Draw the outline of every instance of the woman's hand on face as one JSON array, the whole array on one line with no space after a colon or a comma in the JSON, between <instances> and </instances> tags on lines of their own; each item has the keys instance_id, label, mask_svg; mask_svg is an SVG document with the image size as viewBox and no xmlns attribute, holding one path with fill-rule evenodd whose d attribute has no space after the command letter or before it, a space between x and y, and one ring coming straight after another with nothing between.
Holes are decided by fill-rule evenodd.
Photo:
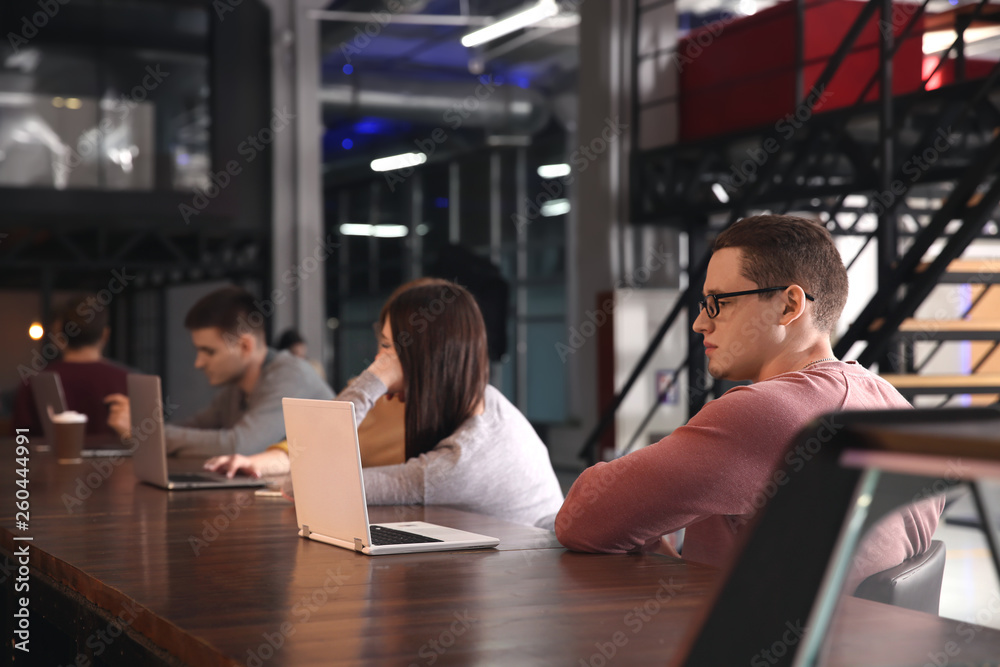
<instances>
[{"instance_id":1,"label":"woman's hand on face","mask_svg":"<svg viewBox=\"0 0 1000 667\"><path fill-rule=\"evenodd\" d=\"M387 393L391 396L395 394L402 394L404 389L402 368L394 348L390 346L381 346L375 359L367 369L387 386Z\"/></svg>"}]
</instances>

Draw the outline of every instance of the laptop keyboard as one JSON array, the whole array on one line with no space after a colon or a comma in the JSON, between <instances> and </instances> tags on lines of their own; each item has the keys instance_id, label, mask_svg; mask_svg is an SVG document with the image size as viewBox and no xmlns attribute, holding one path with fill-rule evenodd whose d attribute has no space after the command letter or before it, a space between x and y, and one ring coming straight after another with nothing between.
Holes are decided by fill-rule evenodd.
<instances>
[{"instance_id":1,"label":"laptop keyboard","mask_svg":"<svg viewBox=\"0 0 1000 667\"><path fill-rule=\"evenodd\" d=\"M371 525L370 530L373 546L379 546L403 544L411 544L435 542L441 542L441 540L407 532L376 525Z\"/></svg>"},{"instance_id":2,"label":"laptop keyboard","mask_svg":"<svg viewBox=\"0 0 1000 667\"><path fill-rule=\"evenodd\" d=\"M204 482L216 482L220 481L220 478L202 474L171 473L168 477L169 481L177 483Z\"/></svg>"}]
</instances>

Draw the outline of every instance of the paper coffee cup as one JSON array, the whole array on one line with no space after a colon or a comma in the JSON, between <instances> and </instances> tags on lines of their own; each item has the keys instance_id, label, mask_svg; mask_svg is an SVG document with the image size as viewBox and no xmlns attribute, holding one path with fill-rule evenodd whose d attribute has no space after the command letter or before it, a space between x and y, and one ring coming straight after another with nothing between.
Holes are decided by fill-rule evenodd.
<instances>
[{"instance_id":1,"label":"paper coffee cup","mask_svg":"<svg viewBox=\"0 0 1000 667\"><path fill-rule=\"evenodd\" d=\"M58 463L75 464L82 463L82 453L85 437L87 421L87 415L74 411L66 411L52 416L52 422L55 433L55 449Z\"/></svg>"}]
</instances>

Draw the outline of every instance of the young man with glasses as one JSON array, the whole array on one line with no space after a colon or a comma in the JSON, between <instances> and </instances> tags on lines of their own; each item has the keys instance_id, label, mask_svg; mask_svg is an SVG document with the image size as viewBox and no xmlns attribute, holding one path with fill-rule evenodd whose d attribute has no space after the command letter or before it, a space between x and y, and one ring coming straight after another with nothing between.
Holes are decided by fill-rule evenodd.
<instances>
[{"instance_id":1,"label":"young man with glasses","mask_svg":"<svg viewBox=\"0 0 1000 667\"><path fill-rule=\"evenodd\" d=\"M718 566L725 566L735 549L741 528L756 513L785 465L793 475L798 454L787 446L811 419L840 410L909 408L909 404L889 383L855 363L836 360L829 339L848 297L848 275L829 232L817 222L796 217L766 215L742 219L717 237L707 271L699 314L692 328L703 335L710 375L719 379L754 382L731 390L707 404L685 424L657 443L610 462L600 463L583 472L571 489L554 523L561 544L578 551L619 553L658 550L670 554L673 548L661 537L686 527L683 558ZM944 501L936 498L893 524L890 539L883 540L857 575L874 573L924 551L929 546Z\"/></svg>"}]
</instances>

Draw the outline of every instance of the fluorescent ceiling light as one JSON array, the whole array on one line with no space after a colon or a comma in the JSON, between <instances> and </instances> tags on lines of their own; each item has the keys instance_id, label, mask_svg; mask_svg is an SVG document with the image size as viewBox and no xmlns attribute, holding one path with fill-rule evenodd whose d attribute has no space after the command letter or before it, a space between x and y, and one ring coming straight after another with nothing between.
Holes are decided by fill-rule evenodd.
<instances>
[{"instance_id":1,"label":"fluorescent ceiling light","mask_svg":"<svg viewBox=\"0 0 1000 667\"><path fill-rule=\"evenodd\" d=\"M729 198L728 194L723 186L719 183L715 183L710 187L720 202L724 204L729 202Z\"/></svg>"},{"instance_id":2,"label":"fluorescent ceiling light","mask_svg":"<svg viewBox=\"0 0 1000 667\"><path fill-rule=\"evenodd\" d=\"M378 172L390 171L404 168L417 166L423 164L427 161L427 156L422 153L407 153L403 154L376 159L370 163L371 169Z\"/></svg>"},{"instance_id":3,"label":"fluorescent ceiling light","mask_svg":"<svg viewBox=\"0 0 1000 667\"><path fill-rule=\"evenodd\" d=\"M340 225L339 229L341 234L347 236L364 236L382 238L399 238L407 236L409 231L407 226L403 225L385 224L376 225L359 223L345 223Z\"/></svg>"},{"instance_id":4,"label":"fluorescent ceiling light","mask_svg":"<svg viewBox=\"0 0 1000 667\"><path fill-rule=\"evenodd\" d=\"M569 164L561 163L563 164L557 164L543 165L538 167L537 172L541 178L552 179L567 176L572 172Z\"/></svg>"},{"instance_id":5,"label":"fluorescent ceiling light","mask_svg":"<svg viewBox=\"0 0 1000 667\"><path fill-rule=\"evenodd\" d=\"M569 199L559 199L546 202L542 205L540 211L542 216L549 217L563 215L569 213L571 209L571 205Z\"/></svg>"},{"instance_id":6,"label":"fluorescent ceiling light","mask_svg":"<svg viewBox=\"0 0 1000 667\"><path fill-rule=\"evenodd\" d=\"M0 92L0 106L13 106L20 107L31 106L34 102L36 98L32 94L26 93Z\"/></svg>"},{"instance_id":7,"label":"fluorescent ceiling light","mask_svg":"<svg viewBox=\"0 0 1000 667\"><path fill-rule=\"evenodd\" d=\"M467 34L461 38L462 45L466 47L474 47L488 42L557 15L559 12L559 8L555 0L540 0L529 8L511 15L476 31Z\"/></svg>"},{"instance_id":8,"label":"fluorescent ceiling light","mask_svg":"<svg viewBox=\"0 0 1000 667\"><path fill-rule=\"evenodd\" d=\"M947 29L939 31L925 32L922 41L924 54L933 54L942 52L948 49L957 39L957 31ZM963 34L963 42L967 45L993 38L1000 34L1000 27L994 26L967 28Z\"/></svg>"},{"instance_id":9,"label":"fluorescent ceiling light","mask_svg":"<svg viewBox=\"0 0 1000 667\"><path fill-rule=\"evenodd\" d=\"M401 238L407 236L409 232L408 226L402 225L384 224L386 225L372 225L372 236L380 238Z\"/></svg>"},{"instance_id":10,"label":"fluorescent ceiling light","mask_svg":"<svg viewBox=\"0 0 1000 667\"><path fill-rule=\"evenodd\" d=\"M869 199L865 195L853 194L845 197L842 203L842 206L849 209L854 208L863 209L868 207Z\"/></svg>"},{"instance_id":11,"label":"fluorescent ceiling light","mask_svg":"<svg viewBox=\"0 0 1000 667\"><path fill-rule=\"evenodd\" d=\"M367 224L344 223L340 225L339 230L342 235L353 236L370 236L370 230L373 225Z\"/></svg>"}]
</instances>

